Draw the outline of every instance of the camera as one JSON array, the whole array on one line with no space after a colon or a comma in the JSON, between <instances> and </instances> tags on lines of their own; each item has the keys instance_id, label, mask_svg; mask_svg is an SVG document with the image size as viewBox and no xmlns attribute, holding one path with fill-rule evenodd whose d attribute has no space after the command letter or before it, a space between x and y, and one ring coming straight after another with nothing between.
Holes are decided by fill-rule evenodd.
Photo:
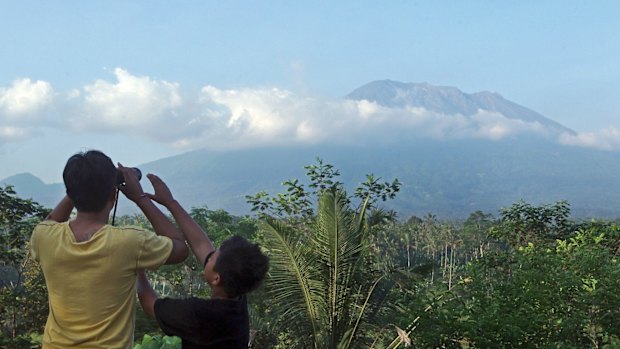
<instances>
[{"instance_id":1,"label":"camera","mask_svg":"<svg viewBox=\"0 0 620 349\"><path fill-rule=\"evenodd\" d=\"M119 185L124 185L125 183L125 179L122 172L121 171L117 171L117 175L116 184ZM135 167L130 167L132 168L128 168L134 172L138 179L138 181L141 180L142 176L142 173L140 169Z\"/></svg>"}]
</instances>

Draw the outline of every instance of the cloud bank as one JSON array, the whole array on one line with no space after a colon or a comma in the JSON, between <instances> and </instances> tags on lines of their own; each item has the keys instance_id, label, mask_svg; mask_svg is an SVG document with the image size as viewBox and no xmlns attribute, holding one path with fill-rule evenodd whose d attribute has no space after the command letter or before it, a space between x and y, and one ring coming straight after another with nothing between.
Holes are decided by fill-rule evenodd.
<instances>
[{"instance_id":1,"label":"cloud bank","mask_svg":"<svg viewBox=\"0 0 620 349\"><path fill-rule=\"evenodd\" d=\"M200 148L225 149L279 145L333 143L354 144L398 142L416 137L439 139L465 139L470 138L498 140L525 134L557 137L562 144L620 151L620 130L612 128L595 133L571 135L565 134L555 135L539 123L505 118L502 114L480 110L472 116L442 114L415 107L389 108L365 100L321 99L298 95L278 88L253 88L226 90L207 85L197 91L185 91L176 83L134 75L120 68L113 70L114 81L98 80L79 88L61 93L55 91L49 82L26 79L15 80L10 86L0 87L0 144L28 139L45 127L54 127L76 133L117 133L140 137L183 150Z\"/></svg>"},{"instance_id":2,"label":"cloud bank","mask_svg":"<svg viewBox=\"0 0 620 349\"><path fill-rule=\"evenodd\" d=\"M12 85L8 87L0 87L0 144L6 141L19 140L27 139L32 135L32 131L45 122L46 111L53 107L54 92L49 82L39 81L34 82L26 78L13 81Z\"/></svg>"},{"instance_id":3,"label":"cloud bank","mask_svg":"<svg viewBox=\"0 0 620 349\"><path fill-rule=\"evenodd\" d=\"M613 126L595 132L581 133L576 135L564 134L560 135L559 141L561 144L593 148L604 150L615 151L620 150L620 129Z\"/></svg>"}]
</instances>

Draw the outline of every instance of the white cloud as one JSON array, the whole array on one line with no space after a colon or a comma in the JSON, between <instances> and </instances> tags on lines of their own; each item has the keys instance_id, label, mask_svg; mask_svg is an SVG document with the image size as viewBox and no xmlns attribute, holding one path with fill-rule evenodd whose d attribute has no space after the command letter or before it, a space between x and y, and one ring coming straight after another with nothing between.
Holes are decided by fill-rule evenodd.
<instances>
[{"instance_id":1,"label":"white cloud","mask_svg":"<svg viewBox=\"0 0 620 349\"><path fill-rule=\"evenodd\" d=\"M55 94L50 83L25 79L15 81L10 88L0 89L0 142L29 138L45 115L55 115L53 127L71 130L78 133L123 134L132 137L138 136L176 148L186 150L204 147L224 149L273 145L332 143L352 144L400 142L415 137L442 139L467 138L498 140L522 134L553 135L540 123L509 119L498 113L480 110L472 116L443 114L416 107L390 108L366 100L324 99L312 98L276 88L250 88L225 90L208 85L197 91L183 91L178 83L159 80L146 76L136 76L120 68L113 70L115 81L98 80L80 88L74 88L62 94ZM609 129L604 134L562 135L561 143L607 149L620 149L618 129Z\"/></svg>"},{"instance_id":2,"label":"white cloud","mask_svg":"<svg viewBox=\"0 0 620 349\"><path fill-rule=\"evenodd\" d=\"M33 82L27 78L13 81L12 86L8 88L4 88L0 87L0 112L6 119L17 119L25 115L35 113L51 103L53 96L53 90L51 86L48 82L40 81Z\"/></svg>"},{"instance_id":3,"label":"white cloud","mask_svg":"<svg viewBox=\"0 0 620 349\"><path fill-rule=\"evenodd\" d=\"M574 135L570 134L562 134L559 139L561 144L585 147L613 151L620 151L620 129L610 126L610 127L594 132L582 133Z\"/></svg>"},{"instance_id":4,"label":"white cloud","mask_svg":"<svg viewBox=\"0 0 620 349\"><path fill-rule=\"evenodd\" d=\"M543 125L537 122L528 122L521 120L507 118L500 114L495 112L490 112L483 110L478 110L478 112L471 116L474 130L473 135L475 137L485 138L493 140L497 140L523 133L527 133L538 134L543 136L548 134L549 132Z\"/></svg>"},{"instance_id":5,"label":"white cloud","mask_svg":"<svg viewBox=\"0 0 620 349\"><path fill-rule=\"evenodd\" d=\"M0 144L10 141L17 141L27 139L33 134L33 130L43 125L49 118L51 113L50 109L53 109L54 92L51 86L48 82L40 81L33 82L29 79L16 79L10 87L0 87Z\"/></svg>"},{"instance_id":6,"label":"white cloud","mask_svg":"<svg viewBox=\"0 0 620 349\"><path fill-rule=\"evenodd\" d=\"M294 100L289 92L276 89L250 90L233 90L223 91L211 86L207 86L202 89L203 101L225 106L229 112L227 116L228 120L226 126L232 130L244 130L250 135L261 138L268 138L284 133L291 125L291 119L286 119L286 112L294 102Z\"/></svg>"},{"instance_id":7,"label":"white cloud","mask_svg":"<svg viewBox=\"0 0 620 349\"><path fill-rule=\"evenodd\" d=\"M113 71L117 80L114 84L103 80L98 80L83 88L83 101L81 106L71 118L71 124L76 130L103 131L116 131L121 132L128 130L147 135L155 131L154 128L167 124L172 120L177 118L176 111L182 104L182 99L179 92L178 84L162 81L156 81L146 77L136 77L122 69L118 68ZM72 91L70 95L71 98L78 98L82 94Z\"/></svg>"},{"instance_id":8,"label":"white cloud","mask_svg":"<svg viewBox=\"0 0 620 349\"><path fill-rule=\"evenodd\" d=\"M395 108L387 108L368 101L356 101L358 121L362 123L362 127L369 132L373 132L379 135L388 135L393 138L396 136L405 137L425 137L438 139L471 138L477 138L497 140L525 133L535 133L544 136L549 132L539 123L510 119L498 113L479 110L476 114L469 116L458 114L451 115L428 111L424 108L415 107ZM403 138L396 137L398 141Z\"/></svg>"},{"instance_id":9,"label":"white cloud","mask_svg":"<svg viewBox=\"0 0 620 349\"><path fill-rule=\"evenodd\" d=\"M30 132L27 128L23 128L8 126L0 126L0 141L12 141L25 139L29 136Z\"/></svg>"}]
</instances>

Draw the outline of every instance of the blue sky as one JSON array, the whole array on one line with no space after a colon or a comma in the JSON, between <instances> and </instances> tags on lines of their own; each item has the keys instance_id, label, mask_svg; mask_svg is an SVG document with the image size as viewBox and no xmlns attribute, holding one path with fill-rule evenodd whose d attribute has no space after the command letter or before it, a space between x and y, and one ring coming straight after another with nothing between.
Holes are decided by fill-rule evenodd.
<instances>
[{"instance_id":1,"label":"blue sky","mask_svg":"<svg viewBox=\"0 0 620 349\"><path fill-rule=\"evenodd\" d=\"M0 179L21 172L30 172L48 182L58 182L66 158L79 150L98 148L129 166L203 147L214 149L321 142L378 113L400 115L406 124L407 115L373 106L344 102L341 97L372 80L385 79L456 87L467 93L490 90L579 132L568 144L620 151L620 46L619 1L296 1L0 1ZM337 119L342 125L330 125L330 132L325 125Z\"/></svg>"}]
</instances>

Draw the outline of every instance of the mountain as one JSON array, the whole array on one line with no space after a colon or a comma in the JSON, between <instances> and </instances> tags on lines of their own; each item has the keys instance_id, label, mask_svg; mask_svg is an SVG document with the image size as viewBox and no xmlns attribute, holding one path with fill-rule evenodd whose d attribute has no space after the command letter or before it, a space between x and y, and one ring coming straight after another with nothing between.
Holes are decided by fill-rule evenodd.
<instances>
[{"instance_id":1,"label":"mountain","mask_svg":"<svg viewBox=\"0 0 620 349\"><path fill-rule=\"evenodd\" d=\"M432 213L441 218L465 218L474 211L481 210L497 215L499 209L520 200L535 204L552 203L564 199L570 203L574 217L590 217L613 218L620 217L620 207L615 189L620 187L620 154L563 146L544 141L530 139L529 141L515 140L500 142L485 140L436 141L416 140L397 148L365 147L311 147L251 149L222 152L199 150L140 165L144 173L156 173L167 181L179 200L187 208L205 205L213 209L221 208L235 214L247 214L251 208L245 202L245 196L265 190L273 195L282 191L281 182L294 178L305 179L304 165L315 164L318 157L340 169L342 182L346 183L349 189L364 181L366 174L372 173L386 180L397 178L402 182L401 191L395 200L388 202L386 206L396 210L401 218ZM18 194L33 198L51 208L63 194L62 185L48 185L52 190L46 191L40 184L23 187L24 183L17 183ZM120 199L118 214L134 213L136 209L125 199ZM149 190L148 180L143 179L144 189Z\"/></svg>"},{"instance_id":2,"label":"mountain","mask_svg":"<svg viewBox=\"0 0 620 349\"><path fill-rule=\"evenodd\" d=\"M347 99L371 101L383 106L395 108L413 107L422 107L430 111L451 115L458 115L471 116L481 110L500 113L507 118L521 120L529 122L537 122L546 127L557 132L575 133L574 131L532 110L505 99L500 95L496 93L485 91L469 94L465 93L454 87L436 86L426 83L406 83L389 80L381 80L371 82L356 89L346 96Z\"/></svg>"},{"instance_id":3,"label":"mountain","mask_svg":"<svg viewBox=\"0 0 620 349\"><path fill-rule=\"evenodd\" d=\"M47 207L53 207L65 193L65 189L63 184L46 184L37 177L29 173L22 173L0 180L0 185L5 185L9 184L14 186L15 190L22 199L32 199Z\"/></svg>"},{"instance_id":4,"label":"mountain","mask_svg":"<svg viewBox=\"0 0 620 349\"><path fill-rule=\"evenodd\" d=\"M620 188L620 177L615 175L620 169L620 155L612 153L564 146L530 139L526 142L519 140L500 142L481 140L438 141L414 140L397 148L365 147L325 147L259 149L217 153L201 150L143 165L144 170L162 174L176 191L184 193L184 202L189 205L207 204L212 208L223 208L236 213L248 212L243 196L265 190L273 194L283 191L280 182L294 178L305 179L304 165L314 164L317 156L341 170L341 179L350 189L365 180L365 174L372 173L386 180L397 178L403 183L396 200L388 203L388 207L396 210L403 217L433 213L445 218L465 218L477 209L496 214L501 207L507 207L519 200L540 204L566 200L571 204L574 215L581 217L620 217L620 209L617 205L618 197L611 188Z\"/></svg>"},{"instance_id":5,"label":"mountain","mask_svg":"<svg viewBox=\"0 0 620 349\"><path fill-rule=\"evenodd\" d=\"M519 200L538 205L564 200L569 202L574 217L620 218L619 196L614 189L620 187L620 154L559 144L553 139L532 134L520 134L519 136L496 140L470 138L436 139L413 136L389 146L379 142L372 145L323 145L255 148L225 151L197 150L139 165L144 173L156 173L166 180L181 203L187 208L205 205L212 209L224 209L234 214L249 214L250 208L244 197L264 190L271 194L282 192L282 181L295 178L306 180L304 166L315 164L317 156L340 170L342 180L349 190L365 180L365 175L371 173L386 180L397 178L402 182L401 191L395 200L386 203L386 207L396 210L401 218L417 215L435 214L440 218L465 218L477 209L497 215L501 207L507 207ZM353 91L345 98L371 101L389 108L425 108L439 114L471 116L481 110L502 114L506 118L538 123L557 133L575 133L562 125L531 110L505 99L498 94L487 92L467 94L453 87L439 87L426 84L410 84L385 80L372 82ZM46 185L30 175L21 174L3 181L14 184L20 196L31 197L50 208L56 203L64 191L61 184ZM121 198L118 214L133 213L136 208ZM144 187L149 190L148 180L143 179Z\"/></svg>"}]
</instances>

